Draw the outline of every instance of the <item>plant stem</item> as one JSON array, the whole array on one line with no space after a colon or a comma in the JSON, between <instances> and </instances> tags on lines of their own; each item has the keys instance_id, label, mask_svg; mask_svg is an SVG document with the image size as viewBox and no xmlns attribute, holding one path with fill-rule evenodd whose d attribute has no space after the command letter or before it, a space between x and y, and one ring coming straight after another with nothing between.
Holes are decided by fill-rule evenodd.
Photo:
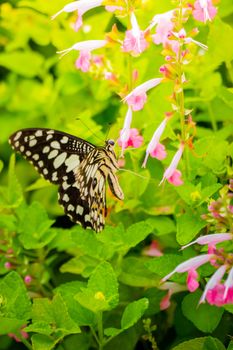
<instances>
[{"instance_id":1,"label":"plant stem","mask_svg":"<svg viewBox=\"0 0 233 350\"><path fill-rule=\"evenodd\" d=\"M206 105L208 105L208 110L212 126L214 132L218 131L217 130L217 125L213 111L212 107L210 102Z\"/></svg>"},{"instance_id":2,"label":"plant stem","mask_svg":"<svg viewBox=\"0 0 233 350\"><path fill-rule=\"evenodd\" d=\"M182 42L179 38L180 43L179 48L177 61L178 69L177 82L178 90L176 94L177 98L178 108L178 112L180 117L181 137L182 141L185 142L186 140L186 136L185 115L185 101L184 97L183 80L183 72L182 51ZM182 22L183 0L180 0L179 7L179 11L177 23L177 30L181 30L183 26ZM188 155L187 150L185 147L184 154L184 164L186 177L188 177L189 170L188 161Z\"/></svg>"},{"instance_id":3,"label":"plant stem","mask_svg":"<svg viewBox=\"0 0 233 350\"><path fill-rule=\"evenodd\" d=\"M99 346L99 350L102 350L104 345L103 327L103 321L102 312L100 311L97 316L97 324L98 330Z\"/></svg>"},{"instance_id":4,"label":"plant stem","mask_svg":"<svg viewBox=\"0 0 233 350\"><path fill-rule=\"evenodd\" d=\"M28 339L26 339L19 333L16 334L17 336L20 340L27 348L27 349L32 350L33 350L32 345L26 340Z\"/></svg>"}]
</instances>

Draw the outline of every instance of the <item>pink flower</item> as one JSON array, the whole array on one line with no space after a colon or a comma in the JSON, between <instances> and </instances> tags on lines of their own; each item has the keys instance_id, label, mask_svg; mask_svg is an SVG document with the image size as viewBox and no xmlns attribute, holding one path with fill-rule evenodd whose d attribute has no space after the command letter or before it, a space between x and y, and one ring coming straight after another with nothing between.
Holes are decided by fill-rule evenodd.
<instances>
[{"instance_id":1,"label":"pink flower","mask_svg":"<svg viewBox=\"0 0 233 350\"><path fill-rule=\"evenodd\" d=\"M134 55L137 55L143 52L148 46L148 44L145 38L145 33L141 30L140 30L136 17L134 13L133 14L132 12L130 20L131 19L132 30L127 30L126 33L122 48L124 52L129 52Z\"/></svg>"},{"instance_id":2,"label":"pink flower","mask_svg":"<svg viewBox=\"0 0 233 350\"><path fill-rule=\"evenodd\" d=\"M226 271L226 265L223 265L218 268L208 281L205 287L204 291L200 300L199 303L201 303L205 302L206 296L209 290L211 290L219 284L224 275Z\"/></svg>"},{"instance_id":3,"label":"pink flower","mask_svg":"<svg viewBox=\"0 0 233 350\"><path fill-rule=\"evenodd\" d=\"M224 295L223 297L225 301L226 298L228 301L230 296L231 302L233 302L233 297L232 299L233 293L232 294L233 290L233 267L232 267L224 284L225 288Z\"/></svg>"},{"instance_id":4,"label":"pink flower","mask_svg":"<svg viewBox=\"0 0 233 350\"><path fill-rule=\"evenodd\" d=\"M6 263L5 261L4 267L7 269L11 269L12 268L12 264L11 263L7 261Z\"/></svg>"},{"instance_id":5,"label":"pink flower","mask_svg":"<svg viewBox=\"0 0 233 350\"><path fill-rule=\"evenodd\" d=\"M219 306L219 307L224 305L226 303L224 300L224 294L225 288L223 284L217 283L212 289L208 290L206 294L206 298L207 302L211 305Z\"/></svg>"},{"instance_id":6,"label":"pink flower","mask_svg":"<svg viewBox=\"0 0 233 350\"><path fill-rule=\"evenodd\" d=\"M24 278L24 280L25 284L29 285L32 281L32 277L30 275L26 275Z\"/></svg>"},{"instance_id":7,"label":"pink flower","mask_svg":"<svg viewBox=\"0 0 233 350\"><path fill-rule=\"evenodd\" d=\"M122 11L123 9L123 7L121 6L105 6L105 9L109 12Z\"/></svg>"},{"instance_id":8,"label":"pink flower","mask_svg":"<svg viewBox=\"0 0 233 350\"><path fill-rule=\"evenodd\" d=\"M26 339L29 337L28 333L27 333L22 329L26 326L24 325L23 325L20 330L21 336ZM8 333L8 336L13 339L17 342L21 342L21 340L13 333Z\"/></svg>"},{"instance_id":9,"label":"pink flower","mask_svg":"<svg viewBox=\"0 0 233 350\"><path fill-rule=\"evenodd\" d=\"M91 53L88 51L81 51L79 56L75 63L76 68L80 69L81 71L86 72L89 70L90 66Z\"/></svg>"},{"instance_id":10,"label":"pink flower","mask_svg":"<svg viewBox=\"0 0 233 350\"><path fill-rule=\"evenodd\" d=\"M153 42L157 45L162 43L163 45L169 41L168 37L169 33L173 30L174 26L174 24L172 21L172 19L174 15L174 10L161 14L155 15L153 19L149 28L151 28L150 29L156 25L156 33L152 36L153 40Z\"/></svg>"},{"instance_id":11,"label":"pink flower","mask_svg":"<svg viewBox=\"0 0 233 350\"><path fill-rule=\"evenodd\" d=\"M192 269L193 270L195 270L202 265L208 262L213 256L209 254L203 254L187 260L180 264L171 272L162 279L163 282L167 280L175 273L180 273L187 272Z\"/></svg>"},{"instance_id":12,"label":"pink flower","mask_svg":"<svg viewBox=\"0 0 233 350\"><path fill-rule=\"evenodd\" d=\"M166 126L167 120L167 118L165 118L161 124L159 126L154 133L152 138L147 147L146 154L142 167L145 168L146 166L147 160L150 154L152 158L153 157L158 159L161 160L165 158L167 154L166 155L165 147L160 143L159 143L162 133L163 133Z\"/></svg>"},{"instance_id":13,"label":"pink flower","mask_svg":"<svg viewBox=\"0 0 233 350\"><path fill-rule=\"evenodd\" d=\"M71 47L67 49L57 52L57 53L61 54L61 58L62 57L68 53L73 50L79 51L80 53L79 57L78 58L75 63L76 68L80 69L81 71L86 72L89 70L91 62L91 58L92 58L91 52L96 49L102 48L106 45L107 41L103 40L90 40L86 41L78 42Z\"/></svg>"},{"instance_id":14,"label":"pink flower","mask_svg":"<svg viewBox=\"0 0 233 350\"><path fill-rule=\"evenodd\" d=\"M120 132L120 137L118 140L118 144L122 147L122 151L121 156L123 156L124 150L128 147L128 143L130 139L130 128L132 120L132 109L129 107L125 117L123 128Z\"/></svg>"},{"instance_id":15,"label":"pink flower","mask_svg":"<svg viewBox=\"0 0 233 350\"><path fill-rule=\"evenodd\" d=\"M70 47L64 50L56 52L59 54L61 54L61 58L62 57L67 54L73 50L86 52L90 52L96 49L98 49L104 47L107 43L107 41L105 40L86 40L88 41L83 41L76 43Z\"/></svg>"},{"instance_id":16,"label":"pink flower","mask_svg":"<svg viewBox=\"0 0 233 350\"><path fill-rule=\"evenodd\" d=\"M50 18L54 19L63 12L67 12L68 13L76 11L78 12L78 17L74 27L75 30L78 31L82 25L82 15L91 9L102 5L103 0L78 0L80 1L75 1L70 3L66 5L59 11L54 15Z\"/></svg>"},{"instance_id":17,"label":"pink flower","mask_svg":"<svg viewBox=\"0 0 233 350\"><path fill-rule=\"evenodd\" d=\"M143 252L144 255L148 256L152 256L156 257L161 256L163 255L160 249L158 242L155 240L153 240L150 245L150 246L145 248Z\"/></svg>"},{"instance_id":18,"label":"pink flower","mask_svg":"<svg viewBox=\"0 0 233 350\"><path fill-rule=\"evenodd\" d=\"M196 270L191 268L188 272L187 281L187 285L188 289L190 292L194 292L199 286L199 282L198 281L197 282L198 274Z\"/></svg>"},{"instance_id":19,"label":"pink flower","mask_svg":"<svg viewBox=\"0 0 233 350\"><path fill-rule=\"evenodd\" d=\"M183 39L183 42L186 44L193 43L195 44L204 50L208 50L208 47L204 44L200 42L193 39L194 38L188 37L186 36L186 32L184 28L183 28L178 32L172 32L173 35L178 39ZM172 51L176 52L177 48L174 50ZM174 42L176 42L175 39ZM180 45L179 42L178 45Z\"/></svg>"},{"instance_id":20,"label":"pink flower","mask_svg":"<svg viewBox=\"0 0 233 350\"><path fill-rule=\"evenodd\" d=\"M215 245L214 246L218 243L225 241L230 240L233 238L233 234L227 233L219 233L221 234L216 233L215 234L211 234L199 237L194 241L182 247L181 249L184 249L196 243L200 244L201 245L206 245L206 244L211 246Z\"/></svg>"},{"instance_id":21,"label":"pink flower","mask_svg":"<svg viewBox=\"0 0 233 350\"><path fill-rule=\"evenodd\" d=\"M168 308L170 306L171 302L170 303L171 296L175 293L186 290L186 287L177 283L171 282L166 282L160 286L159 289L164 290L168 290L168 293L164 296L160 302L160 310L164 310Z\"/></svg>"},{"instance_id":22,"label":"pink flower","mask_svg":"<svg viewBox=\"0 0 233 350\"><path fill-rule=\"evenodd\" d=\"M170 290L169 290L167 294L164 296L160 302L160 310L164 310L170 307L171 303L170 298L171 300L171 296L172 294Z\"/></svg>"},{"instance_id":23,"label":"pink flower","mask_svg":"<svg viewBox=\"0 0 233 350\"><path fill-rule=\"evenodd\" d=\"M184 149L184 145L185 144L181 143L179 148L172 160L171 164L170 165L165 171L162 179L159 185L165 181L166 180L175 186L179 186L183 184L183 182L181 178L181 172L178 170L177 169L178 164L182 156L182 154Z\"/></svg>"},{"instance_id":24,"label":"pink flower","mask_svg":"<svg viewBox=\"0 0 233 350\"><path fill-rule=\"evenodd\" d=\"M142 109L147 99L147 97L146 92L150 89L158 85L163 80L160 78L157 78L149 80L148 81L138 86L127 95L123 100L125 102L131 107L133 111L137 111Z\"/></svg>"},{"instance_id":25,"label":"pink flower","mask_svg":"<svg viewBox=\"0 0 233 350\"><path fill-rule=\"evenodd\" d=\"M216 15L217 11L216 7L214 7L211 0L196 0L194 4L193 17L198 21L206 23L207 21L211 21Z\"/></svg>"},{"instance_id":26,"label":"pink flower","mask_svg":"<svg viewBox=\"0 0 233 350\"><path fill-rule=\"evenodd\" d=\"M147 96L145 92L140 93L142 94L138 94L140 95L133 94L129 97L128 97L127 101L128 105L132 107L133 111L137 111L143 109L144 105L145 104L147 100Z\"/></svg>"},{"instance_id":27,"label":"pink flower","mask_svg":"<svg viewBox=\"0 0 233 350\"><path fill-rule=\"evenodd\" d=\"M138 130L135 128L131 129L129 129L128 137L127 142L125 140L123 149L129 148L127 147L139 148L143 142L143 136L140 135ZM123 144L120 137L118 141L119 146L123 147ZM123 129L121 132L121 135L123 135Z\"/></svg>"}]
</instances>

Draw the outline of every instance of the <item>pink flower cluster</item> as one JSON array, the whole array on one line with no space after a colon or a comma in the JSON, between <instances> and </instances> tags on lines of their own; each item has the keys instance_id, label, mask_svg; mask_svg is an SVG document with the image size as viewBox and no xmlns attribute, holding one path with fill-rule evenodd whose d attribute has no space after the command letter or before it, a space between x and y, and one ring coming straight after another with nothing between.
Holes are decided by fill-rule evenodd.
<instances>
[{"instance_id":1,"label":"pink flower cluster","mask_svg":"<svg viewBox=\"0 0 233 350\"><path fill-rule=\"evenodd\" d=\"M233 202L233 180L231 179L229 183L229 185L226 185L221 189L219 198L211 201L208 207L209 213L207 214L202 215L202 218L208 222L211 226L212 231L213 230L224 231L232 230L232 226Z\"/></svg>"},{"instance_id":2,"label":"pink flower cluster","mask_svg":"<svg viewBox=\"0 0 233 350\"><path fill-rule=\"evenodd\" d=\"M73 50L79 51L79 56L76 61L75 66L83 72L89 72L94 65L105 66L99 57L95 58L92 53L92 50L101 49L107 46L111 47L112 43L120 46L122 52L134 56L139 56L148 48L151 41L156 45L162 44L163 48L167 53L165 59L167 63L160 67L160 72L162 77L153 78L137 86L122 99L128 105L128 109L123 128L120 132L120 136L118 142L122 150L122 157L125 150L129 147L137 148L141 146L143 139L138 130L131 127L132 117L132 113L143 109L147 99L147 93L150 89L154 88L168 79L173 80L174 84L177 85L177 62L182 59L182 64L187 64L188 49L182 46L192 43L197 45L203 49L208 49L205 45L193 39L192 36L198 33L194 30L187 34L184 28L177 30L176 22L180 16L179 9L175 9L161 14L156 14L153 18L149 26L144 30L140 28L134 9L130 9L122 2L118 4L117 2L98 0L78 0L70 3L66 5L51 18L53 19L62 13L77 12L77 19L73 27L77 31L83 26L83 15L90 10L97 7L104 6L107 11L129 16L129 26L124 35L123 41L120 33L115 26L105 40L90 40L79 42L67 49L59 52L62 56ZM182 18L181 23L186 21L190 12L197 21L205 22L210 21L215 17L217 10L212 3L212 0L196 0L193 6L191 5L184 6L181 11ZM166 148L160 141L168 120L166 116L154 133L146 149L146 155L142 167L145 167L149 156L162 160L167 156ZM185 147L186 140L182 140L170 164L164 173L161 183L166 180L175 186L179 186L183 184L182 176L181 172L177 168ZM119 83L116 77L117 76L106 67L102 69L103 78L115 84ZM174 100L172 107L175 113L178 109L177 104L178 102ZM183 73L181 85L187 81ZM123 95L122 90L119 94Z\"/></svg>"},{"instance_id":3,"label":"pink flower cluster","mask_svg":"<svg viewBox=\"0 0 233 350\"><path fill-rule=\"evenodd\" d=\"M180 273L187 272L187 288L190 292L194 292L199 287L198 274L197 269L204 264L208 262L212 264L216 269L215 273L208 280L199 303L207 302L212 305L221 306L226 304L233 303L233 254L225 252L224 248L217 249L216 244L233 239L233 234L229 233L222 233L220 234L212 234L200 237L194 241L181 248L184 249L195 243L208 246L208 253L197 256L186 261L178 265L175 269L162 279L162 283L166 281L175 273ZM224 282L222 284L225 274L227 276Z\"/></svg>"}]
</instances>

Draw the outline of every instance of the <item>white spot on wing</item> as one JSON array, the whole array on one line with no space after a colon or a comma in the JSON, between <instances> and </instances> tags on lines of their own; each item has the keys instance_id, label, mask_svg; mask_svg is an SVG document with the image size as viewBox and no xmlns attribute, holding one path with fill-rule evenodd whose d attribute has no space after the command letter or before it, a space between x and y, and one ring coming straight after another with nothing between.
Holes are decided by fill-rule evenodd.
<instances>
[{"instance_id":1,"label":"white spot on wing","mask_svg":"<svg viewBox=\"0 0 233 350\"><path fill-rule=\"evenodd\" d=\"M18 140L22 134L22 133L23 132L19 131L14 138L14 141Z\"/></svg>"},{"instance_id":2,"label":"white spot on wing","mask_svg":"<svg viewBox=\"0 0 233 350\"><path fill-rule=\"evenodd\" d=\"M62 153L54 159L54 160L53 164L55 169L59 168L64 162L66 158L67 154L68 153L64 152Z\"/></svg>"},{"instance_id":3,"label":"white spot on wing","mask_svg":"<svg viewBox=\"0 0 233 350\"><path fill-rule=\"evenodd\" d=\"M54 150L50 152L48 156L48 159L51 159L56 157L58 153L58 150Z\"/></svg>"},{"instance_id":4,"label":"white spot on wing","mask_svg":"<svg viewBox=\"0 0 233 350\"><path fill-rule=\"evenodd\" d=\"M35 136L39 137L43 135L43 134L42 130L38 130L35 132Z\"/></svg>"},{"instance_id":5,"label":"white spot on wing","mask_svg":"<svg viewBox=\"0 0 233 350\"><path fill-rule=\"evenodd\" d=\"M65 190L69 188L71 186L65 182L62 184L62 188Z\"/></svg>"},{"instance_id":6,"label":"white spot on wing","mask_svg":"<svg viewBox=\"0 0 233 350\"><path fill-rule=\"evenodd\" d=\"M70 157L66 159L65 164L67 167L67 172L69 172L78 166L80 162L79 160L79 156L77 155L71 155Z\"/></svg>"},{"instance_id":7,"label":"white spot on wing","mask_svg":"<svg viewBox=\"0 0 233 350\"><path fill-rule=\"evenodd\" d=\"M20 148L20 152L23 152L25 148L23 147L25 146L21 146Z\"/></svg>"},{"instance_id":8,"label":"white spot on wing","mask_svg":"<svg viewBox=\"0 0 233 350\"><path fill-rule=\"evenodd\" d=\"M52 137L53 139L53 135L49 134L46 138L47 141L51 139Z\"/></svg>"},{"instance_id":9,"label":"white spot on wing","mask_svg":"<svg viewBox=\"0 0 233 350\"><path fill-rule=\"evenodd\" d=\"M58 180L57 173L58 172L54 172L52 175L52 181L57 181Z\"/></svg>"},{"instance_id":10,"label":"white spot on wing","mask_svg":"<svg viewBox=\"0 0 233 350\"><path fill-rule=\"evenodd\" d=\"M84 210L84 208L82 206L78 205L76 209L76 213L80 215L82 215Z\"/></svg>"},{"instance_id":11,"label":"white spot on wing","mask_svg":"<svg viewBox=\"0 0 233 350\"><path fill-rule=\"evenodd\" d=\"M48 171L45 167L43 170L43 174L46 175L48 174Z\"/></svg>"},{"instance_id":12,"label":"white spot on wing","mask_svg":"<svg viewBox=\"0 0 233 350\"><path fill-rule=\"evenodd\" d=\"M44 153L48 153L50 149L50 147L49 146L45 146L42 151Z\"/></svg>"},{"instance_id":13,"label":"white spot on wing","mask_svg":"<svg viewBox=\"0 0 233 350\"><path fill-rule=\"evenodd\" d=\"M39 167L43 167L44 166L44 162L42 160L38 162Z\"/></svg>"},{"instance_id":14,"label":"white spot on wing","mask_svg":"<svg viewBox=\"0 0 233 350\"><path fill-rule=\"evenodd\" d=\"M39 158L39 154L34 154L32 157L33 159L37 161Z\"/></svg>"},{"instance_id":15,"label":"white spot on wing","mask_svg":"<svg viewBox=\"0 0 233 350\"><path fill-rule=\"evenodd\" d=\"M62 199L66 202L70 201L69 200L69 196L66 194L65 193Z\"/></svg>"},{"instance_id":16,"label":"white spot on wing","mask_svg":"<svg viewBox=\"0 0 233 350\"><path fill-rule=\"evenodd\" d=\"M68 211L74 211L75 207L71 204L69 204L67 208Z\"/></svg>"},{"instance_id":17,"label":"white spot on wing","mask_svg":"<svg viewBox=\"0 0 233 350\"><path fill-rule=\"evenodd\" d=\"M35 139L33 139L29 141L29 146L32 147L36 145L37 144L37 140Z\"/></svg>"},{"instance_id":18,"label":"white spot on wing","mask_svg":"<svg viewBox=\"0 0 233 350\"><path fill-rule=\"evenodd\" d=\"M62 140L61 138L61 143L65 144L66 143L67 143L69 139L68 138L67 136L63 136Z\"/></svg>"},{"instance_id":19,"label":"white spot on wing","mask_svg":"<svg viewBox=\"0 0 233 350\"><path fill-rule=\"evenodd\" d=\"M55 148L56 149L60 149L61 148L59 142L58 141L54 141L52 142L51 143L51 147Z\"/></svg>"}]
</instances>

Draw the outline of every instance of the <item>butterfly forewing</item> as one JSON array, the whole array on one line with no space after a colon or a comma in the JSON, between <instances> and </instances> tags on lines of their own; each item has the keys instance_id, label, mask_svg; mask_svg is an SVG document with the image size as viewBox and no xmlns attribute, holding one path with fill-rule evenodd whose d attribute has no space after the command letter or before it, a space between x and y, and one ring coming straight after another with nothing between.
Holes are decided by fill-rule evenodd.
<instances>
[{"instance_id":1,"label":"butterfly forewing","mask_svg":"<svg viewBox=\"0 0 233 350\"><path fill-rule=\"evenodd\" d=\"M14 150L20 152L25 158L31 162L39 173L46 179L55 184L61 184L64 180L63 178L67 179L71 177L70 181L73 182L73 169L77 167L87 155L95 146L83 140L69 134L49 129L23 129L13 134L9 139L10 144Z\"/></svg>"},{"instance_id":2,"label":"butterfly forewing","mask_svg":"<svg viewBox=\"0 0 233 350\"><path fill-rule=\"evenodd\" d=\"M113 148L112 142L106 142L106 147L97 147L79 138L59 131L47 129L24 129L18 131L11 136L9 141L14 150L21 153L26 159L30 161L42 176L53 183L59 184L59 202L63 207L66 214L75 222L80 224L85 228L91 228L98 232L104 228L107 211L106 204L106 179L108 179L111 191L118 199L123 199L123 193L120 187L117 179L115 173L118 168L116 157Z\"/></svg>"}]
</instances>

